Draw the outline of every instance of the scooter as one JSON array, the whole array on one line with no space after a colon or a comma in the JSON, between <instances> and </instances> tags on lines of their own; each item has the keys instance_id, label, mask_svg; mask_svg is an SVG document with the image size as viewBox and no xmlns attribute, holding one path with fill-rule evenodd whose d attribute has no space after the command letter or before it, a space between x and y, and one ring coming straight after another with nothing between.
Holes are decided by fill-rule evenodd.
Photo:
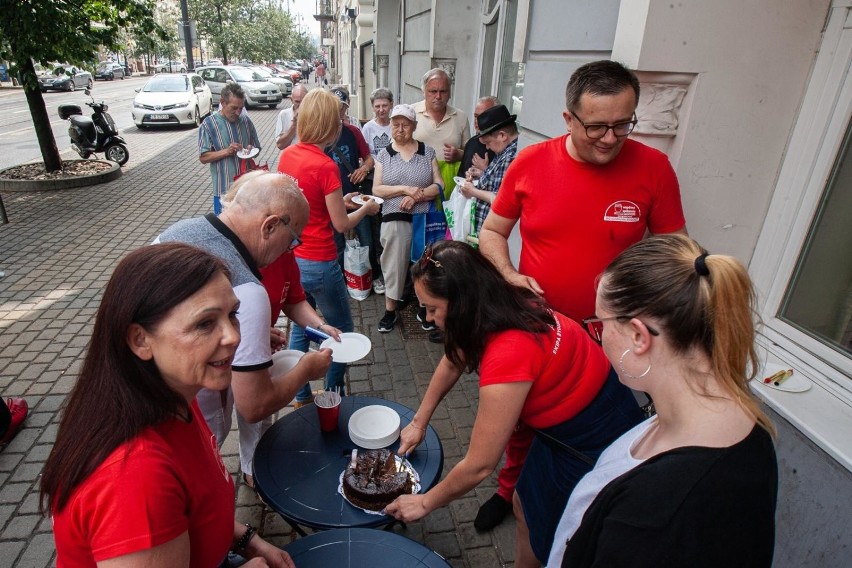
<instances>
[{"instance_id":1,"label":"scooter","mask_svg":"<svg viewBox=\"0 0 852 568\"><path fill-rule=\"evenodd\" d=\"M85 104L94 110L90 118L84 117L80 105L68 104L59 105L58 112L61 119L71 121L68 132L72 142L72 147L84 160L94 154L103 152L106 158L122 166L129 160L129 153L126 142L123 137L119 136L113 119L107 111L109 107L102 101L97 103L91 95L90 89L86 89L85 94L91 97L92 101Z\"/></svg>"}]
</instances>

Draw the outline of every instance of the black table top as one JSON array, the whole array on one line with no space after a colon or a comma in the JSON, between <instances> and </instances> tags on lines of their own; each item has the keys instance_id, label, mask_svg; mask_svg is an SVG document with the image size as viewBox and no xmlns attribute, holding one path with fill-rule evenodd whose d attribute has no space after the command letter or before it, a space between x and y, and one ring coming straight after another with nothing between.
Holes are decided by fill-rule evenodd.
<instances>
[{"instance_id":1,"label":"black table top","mask_svg":"<svg viewBox=\"0 0 852 568\"><path fill-rule=\"evenodd\" d=\"M373 529L353 528L326 531L298 539L283 548L289 553L298 568L325 568L341 566L380 568L446 568L450 566L441 556L419 543L392 532Z\"/></svg>"},{"instance_id":2,"label":"black table top","mask_svg":"<svg viewBox=\"0 0 852 568\"><path fill-rule=\"evenodd\" d=\"M277 421L262 437L256 449L253 466L255 487L262 500L284 518L299 525L320 529L384 526L394 521L391 516L369 514L347 503L338 492L340 474L345 470L355 446L348 434L348 420L356 410L366 406L378 404L390 407L400 414L402 429L410 422L414 415L414 411L398 403L379 398L363 396L347 396L342 399L337 431L324 433L320 430L316 407L312 404L298 409ZM430 490L439 480L443 466L443 449L436 432L429 425L424 441L407 458L420 477L421 493ZM398 440L388 447L395 451L400 446Z\"/></svg>"}]
</instances>

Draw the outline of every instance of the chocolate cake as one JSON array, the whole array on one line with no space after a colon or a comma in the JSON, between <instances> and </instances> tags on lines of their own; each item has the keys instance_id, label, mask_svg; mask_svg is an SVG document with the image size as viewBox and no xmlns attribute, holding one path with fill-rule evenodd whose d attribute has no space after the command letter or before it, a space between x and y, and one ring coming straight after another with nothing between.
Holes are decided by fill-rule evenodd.
<instances>
[{"instance_id":1,"label":"chocolate cake","mask_svg":"<svg viewBox=\"0 0 852 568\"><path fill-rule=\"evenodd\" d=\"M365 509L376 511L380 511L399 496L411 493L412 487L412 480L410 474L405 471L397 471L397 463L394 455L390 450L383 449L379 450L361 450L357 452L357 456L346 469L343 479L343 488L345 496L352 504Z\"/></svg>"}]
</instances>

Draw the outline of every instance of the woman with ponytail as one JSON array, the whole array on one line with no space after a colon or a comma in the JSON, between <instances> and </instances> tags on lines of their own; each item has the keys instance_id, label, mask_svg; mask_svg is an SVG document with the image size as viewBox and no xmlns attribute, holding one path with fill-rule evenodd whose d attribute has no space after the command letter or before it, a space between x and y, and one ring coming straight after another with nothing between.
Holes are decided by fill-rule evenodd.
<instances>
[{"instance_id":1,"label":"woman with ponytail","mask_svg":"<svg viewBox=\"0 0 852 568\"><path fill-rule=\"evenodd\" d=\"M651 237L628 248L606 268L597 286L596 317L585 322L595 332L623 384L651 395L658 413L619 438L601 456L594 469L577 484L558 527L548 566L656 567L661 566L770 566L773 558L777 488L777 464L772 439L773 427L746 385L758 368L754 342L754 292L745 268L734 257L709 254L694 241L680 234Z\"/></svg>"}]
</instances>

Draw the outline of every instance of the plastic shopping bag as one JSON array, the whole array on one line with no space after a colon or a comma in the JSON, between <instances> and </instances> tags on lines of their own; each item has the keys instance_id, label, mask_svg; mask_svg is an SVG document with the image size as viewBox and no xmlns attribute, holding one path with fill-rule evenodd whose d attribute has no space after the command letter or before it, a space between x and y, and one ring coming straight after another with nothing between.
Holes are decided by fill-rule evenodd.
<instances>
[{"instance_id":1,"label":"plastic shopping bag","mask_svg":"<svg viewBox=\"0 0 852 568\"><path fill-rule=\"evenodd\" d=\"M346 240L344 255L344 274L349 295L353 298L360 301L366 299L369 295L371 289L372 281L371 265L369 259L369 247L365 246L362 247L357 239Z\"/></svg>"},{"instance_id":2,"label":"plastic shopping bag","mask_svg":"<svg viewBox=\"0 0 852 568\"><path fill-rule=\"evenodd\" d=\"M443 203L444 212L447 220L447 225L453 240L462 241L471 233L472 227L471 222L474 204L473 198L465 198L457 184L451 195L449 200Z\"/></svg>"}]
</instances>

